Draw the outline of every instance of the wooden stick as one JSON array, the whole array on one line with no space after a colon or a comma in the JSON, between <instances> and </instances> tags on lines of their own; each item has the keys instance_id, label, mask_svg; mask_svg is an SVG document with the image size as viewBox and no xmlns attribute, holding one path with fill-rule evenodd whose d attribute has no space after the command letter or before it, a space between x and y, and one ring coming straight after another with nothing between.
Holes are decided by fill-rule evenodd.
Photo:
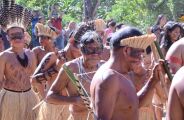
<instances>
[{"instance_id":1,"label":"wooden stick","mask_svg":"<svg viewBox=\"0 0 184 120\"><path fill-rule=\"evenodd\" d=\"M154 41L154 44L158 52L160 58L164 60L164 64L162 65L164 65L164 69L170 81L172 81L172 77L173 78L172 74L171 74L166 62L165 59L164 55L163 55L158 42L156 41Z\"/></svg>"},{"instance_id":2,"label":"wooden stick","mask_svg":"<svg viewBox=\"0 0 184 120\"><path fill-rule=\"evenodd\" d=\"M165 94L167 97L168 99L168 93L169 93L167 89L167 87L164 81L165 78L161 71L159 71L159 75L161 80L161 85L163 86ZM153 53L154 59L155 62L159 62L160 57L157 50L156 51L156 47L154 43L152 45L151 43L151 48Z\"/></svg>"}]
</instances>

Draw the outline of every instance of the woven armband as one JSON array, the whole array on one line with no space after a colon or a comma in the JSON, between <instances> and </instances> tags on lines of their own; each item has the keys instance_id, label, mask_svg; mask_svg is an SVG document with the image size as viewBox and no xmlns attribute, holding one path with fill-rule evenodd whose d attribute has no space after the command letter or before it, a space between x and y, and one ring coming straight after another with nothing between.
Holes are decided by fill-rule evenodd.
<instances>
[{"instance_id":1,"label":"woven armband","mask_svg":"<svg viewBox=\"0 0 184 120\"><path fill-rule=\"evenodd\" d=\"M41 74L37 76L36 75L36 80L37 82L42 83L42 81L47 81L47 78L45 74Z\"/></svg>"},{"instance_id":2,"label":"woven armband","mask_svg":"<svg viewBox=\"0 0 184 120\"><path fill-rule=\"evenodd\" d=\"M59 72L58 71L55 67L53 67L47 70L47 72L48 76L51 77L55 74Z\"/></svg>"}]
</instances>

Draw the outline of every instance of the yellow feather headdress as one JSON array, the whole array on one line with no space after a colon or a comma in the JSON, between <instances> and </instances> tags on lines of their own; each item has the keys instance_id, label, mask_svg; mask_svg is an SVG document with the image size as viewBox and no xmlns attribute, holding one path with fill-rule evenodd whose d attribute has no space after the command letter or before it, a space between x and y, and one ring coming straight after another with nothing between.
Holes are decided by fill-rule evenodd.
<instances>
[{"instance_id":1,"label":"yellow feather headdress","mask_svg":"<svg viewBox=\"0 0 184 120\"><path fill-rule=\"evenodd\" d=\"M145 35L139 36L129 37L131 38L122 39L120 42L120 46L127 46L135 48L145 49L150 45L153 43L156 38L157 37L153 34L147 34Z\"/></svg>"},{"instance_id":2,"label":"yellow feather headdress","mask_svg":"<svg viewBox=\"0 0 184 120\"><path fill-rule=\"evenodd\" d=\"M50 37L53 41L57 36L56 32L55 32L48 26L44 25L40 23L37 23L35 27L37 28L38 36L45 36Z\"/></svg>"},{"instance_id":3,"label":"yellow feather headdress","mask_svg":"<svg viewBox=\"0 0 184 120\"><path fill-rule=\"evenodd\" d=\"M31 16L31 11L30 11L26 8L23 7L23 6L15 4L15 1L13 0L3 0L2 3L0 10L0 21L1 19L0 23L5 29L6 30L7 30L13 27L19 27L24 29L25 31L29 25L31 21L32 15Z\"/></svg>"}]
</instances>

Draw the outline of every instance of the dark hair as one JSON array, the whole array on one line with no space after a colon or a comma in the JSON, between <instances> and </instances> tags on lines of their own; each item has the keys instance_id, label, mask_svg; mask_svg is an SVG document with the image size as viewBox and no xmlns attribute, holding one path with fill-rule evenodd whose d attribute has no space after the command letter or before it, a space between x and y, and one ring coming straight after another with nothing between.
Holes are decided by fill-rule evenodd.
<instances>
[{"instance_id":1,"label":"dark hair","mask_svg":"<svg viewBox=\"0 0 184 120\"><path fill-rule=\"evenodd\" d=\"M118 23L120 24L116 25L116 29L121 29L121 27L125 24L121 23Z\"/></svg>"},{"instance_id":2,"label":"dark hair","mask_svg":"<svg viewBox=\"0 0 184 120\"><path fill-rule=\"evenodd\" d=\"M181 31L182 29L182 27L176 22L172 21L168 21L164 26L164 34L161 40L161 45L162 45L167 49L169 49L173 42L172 41L169 35L169 32L172 32L175 28L179 27Z\"/></svg>"},{"instance_id":3,"label":"dark hair","mask_svg":"<svg viewBox=\"0 0 184 120\"><path fill-rule=\"evenodd\" d=\"M84 47L88 44L93 43L96 41L98 41L99 45L100 43L100 48L103 49L104 45L103 47L103 43L101 37L94 31L89 31L85 33L82 37L80 43L81 50L84 54L86 50L86 47Z\"/></svg>"},{"instance_id":4,"label":"dark hair","mask_svg":"<svg viewBox=\"0 0 184 120\"><path fill-rule=\"evenodd\" d=\"M4 37L3 36L1 32L0 33L0 38Z\"/></svg>"},{"instance_id":5,"label":"dark hair","mask_svg":"<svg viewBox=\"0 0 184 120\"><path fill-rule=\"evenodd\" d=\"M86 32L91 30L92 31L96 30L94 28L95 24L94 26L94 21L88 21L90 22L82 23L76 32L75 31L74 38L75 42L78 43L76 42L80 43L81 39L81 38Z\"/></svg>"},{"instance_id":6,"label":"dark hair","mask_svg":"<svg viewBox=\"0 0 184 120\"><path fill-rule=\"evenodd\" d=\"M108 27L110 26L115 27L116 26L116 22L113 20L109 22Z\"/></svg>"},{"instance_id":7,"label":"dark hair","mask_svg":"<svg viewBox=\"0 0 184 120\"><path fill-rule=\"evenodd\" d=\"M102 42L102 40L100 36L94 31L87 31L81 38L80 44L84 44L84 45L92 43L96 40L98 40L101 44Z\"/></svg>"},{"instance_id":8,"label":"dark hair","mask_svg":"<svg viewBox=\"0 0 184 120\"><path fill-rule=\"evenodd\" d=\"M154 33L159 30L161 31L160 27L157 25L155 25L151 27L151 32Z\"/></svg>"},{"instance_id":9,"label":"dark hair","mask_svg":"<svg viewBox=\"0 0 184 120\"><path fill-rule=\"evenodd\" d=\"M106 21L106 27L108 28L109 27L109 23L114 20L112 19L110 19Z\"/></svg>"},{"instance_id":10,"label":"dark hair","mask_svg":"<svg viewBox=\"0 0 184 120\"><path fill-rule=\"evenodd\" d=\"M113 35L108 36L106 41L106 45L111 45L109 44L110 42L110 38L111 40L112 36Z\"/></svg>"},{"instance_id":11,"label":"dark hair","mask_svg":"<svg viewBox=\"0 0 184 120\"><path fill-rule=\"evenodd\" d=\"M111 40L110 39L110 44L111 48L119 49L121 46L120 45L120 41L123 39L135 36L141 36L142 34L138 29L134 27L127 26L123 28L113 34Z\"/></svg>"},{"instance_id":12,"label":"dark hair","mask_svg":"<svg viewBox=\"0 0 184 120\"><path fill-rule=\"evenodd\" d=\"M162 18L166 16L163 14L159 14L161 15L158 15L155 25L159 25Z\"/></svg>"}]
</instances>

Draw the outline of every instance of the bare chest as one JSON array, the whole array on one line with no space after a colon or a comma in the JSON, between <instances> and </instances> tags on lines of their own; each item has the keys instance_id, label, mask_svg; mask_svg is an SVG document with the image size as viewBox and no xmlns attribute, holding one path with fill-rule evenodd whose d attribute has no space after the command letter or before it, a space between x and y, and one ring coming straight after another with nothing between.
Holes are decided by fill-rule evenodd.
<instances>
[{"instance_id":1,"label":"bare chest","mask_svg":"<svg viewBox=\"0 0 184 120\"><path fill-rule=\"evenodd\" d=\"M121 110L128 111L134 111L138 109L138 98L136 92L136 90L133 84L134 83L130 83L132 82L127 80L122 80L119 85L120 85L120 89L117 101L116 107Z\"/></svg>"},{"instance_id":2,"label":"bare chest","mask_svg":"<svg viewBox=\"0 0 184 120\"><path fill-rule=\"evenodd\" d=\"M11 55L13 56L8 56L8 59L6 60L5 71L5 77L7 78L11 77L11 79L16 78L20 78L22 76L28 76L30 77L33 72L32 68L31 65L32 67L32 62L30 57L28 55L28 65L27 67L23 67L20 63L16 57L17 56Z\"/></svg>"}]
</instances>

